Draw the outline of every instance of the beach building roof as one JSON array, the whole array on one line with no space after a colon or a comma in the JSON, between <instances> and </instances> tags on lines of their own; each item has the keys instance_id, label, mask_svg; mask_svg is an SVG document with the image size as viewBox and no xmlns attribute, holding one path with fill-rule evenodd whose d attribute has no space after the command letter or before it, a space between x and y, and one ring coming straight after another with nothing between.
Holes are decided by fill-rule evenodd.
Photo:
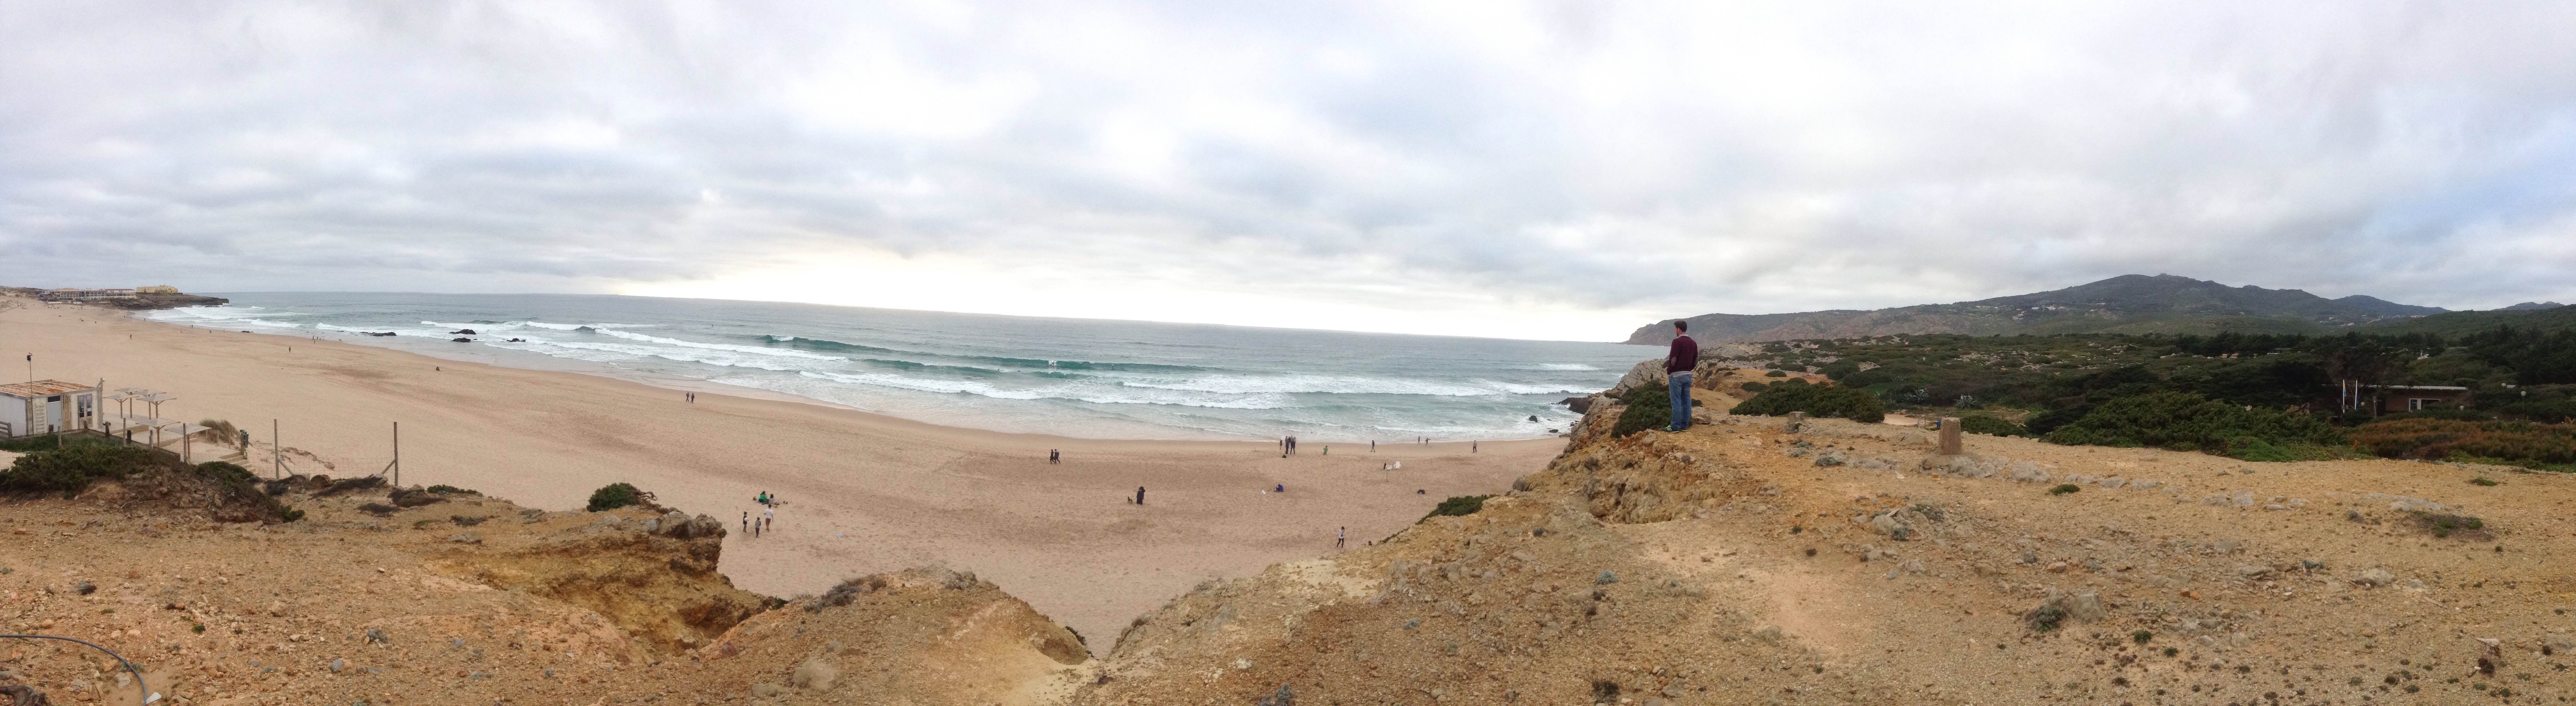
<instances>
[{"instance_id":1,"label":"beach building roof","mask_svg":"<svg viewBox=\"0 0 2576 706\"><path fill-rule=\"evenodd\" d=\"M90 390L93 386L72 383L49 379L45 380L0 385L0 394L23 398L55 395Z\"/></svg>"}]
</instances>

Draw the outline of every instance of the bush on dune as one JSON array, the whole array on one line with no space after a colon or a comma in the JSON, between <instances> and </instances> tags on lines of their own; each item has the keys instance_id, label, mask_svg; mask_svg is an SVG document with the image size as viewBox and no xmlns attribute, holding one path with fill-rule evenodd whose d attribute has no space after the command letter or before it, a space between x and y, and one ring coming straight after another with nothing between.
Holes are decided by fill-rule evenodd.
<instances>
[{"instance_id":1,"label":"bush on dune","mask_svg":"<svg viewBox=\"0 0 2576 706\"><path fill-rule=\"evenodd\" d=\"M587 511L595 512L636 505L641 502L641 492L631 484L621 482L607 485L595 490L588 500Z\"/></svg>"},{"instance_id":2,"label":"bush on dune","mask_svg":"<svg viewBox=\"0 0 2576 706\"><path fill-rule=\"evenodd\" d=\"M2020 436L2027 435L2027 430L2019 424L1987 414L1969 414L1961 417L1961 431L1965 433L1984 434L1996 436Z\"/></svg>"},{"instance_id":3,"label":"bush on dune","mask_svg":"<svg viewBox=\"0 0 2576 706\"><path fill-rule=\"evenodd\" d=\"M1649 429L1661 429L1670 424L1672 412L1668 388L1641 386L1628 391L1620 397L1625 406L1615 423L1612 431L1613 437L1622 437Z\"/></svg>"},{"instance_id":4,"label":"bush on dune","mask_svg":"<svg viewBox=\"0 0 2576 706\"><path fill-rule=\"evenodd\" d=\"M1813 417L1838 417L1866 423L1883 422L1886 407L1878 397L1862 389L1832 385L1813 385L1794 379L1771 386L1730 410L1730 414L1782 416L1791 412L1804 412Z\"/></svg>"},{"instance_id":5,"label":"bush on dune","mask_svg":"<svg viewBox=\"0 0 2576 706\"><path fill-rule=\"evenodd\" d=\"M18 458L6 472L0 474L0 490L78 492L96 480L123 478L148 468L153 460L151 452L138 447L96 442L65 442L58 447L29 453Z\"/></svg>"},{"instance_id":6,"label":"bush on dune","mask_svg":"<svg viewBox=\"0 0 2576 706\"><path fill-rule=\"evenodd\" d=\"M2353 445L2382 457L2439 460L2494 459L2517 465L2540 466L2576 464L2576 425L2507 421L2473 421L2417 418L2368 423L2352 433Z\"/></svg>"},{"instance_id":7,"label":"bush on dune","mask_svg":"<svg viewBox=\"0 0 2576 706\"><path fill-rule=\"evenodd\" d=\"M2331 457L2331 448L2347 443L2342 431L2306 415L2220 402L2191 393L2159 392L2109 400L2078 419L2045 434L2041 439L2055 444L2162 448L2170 450L2196 450L2248 460L2291 460L2316 456Z\"/></svg>"},{"instance_id":8,"label":"bush on dune","mask_svg":"<svg viewBox=\"0 0 2576 706\"><path fill-rule=\"evenodd\" d=\"M1447 498L1416 523L1427 521L1434 517L1447 516L1466 516L1479 512L1484 501L1492 497L1491 495L1475 495L1471 496L1455 496Z\"/></svg>"},{"instance_id":9,"label":"bush on dune","mask_svg":"<svg viewBox=\"0 0 2576 706\"><path fill-rule=\"evenodd\" d=\"M2553 424L2565 423L2576 419L2576 399L2560 399L2544 401L2522 402L2504 405L2497 411L2524 417L2534 421Z\"/></svg>"}]
</instances>

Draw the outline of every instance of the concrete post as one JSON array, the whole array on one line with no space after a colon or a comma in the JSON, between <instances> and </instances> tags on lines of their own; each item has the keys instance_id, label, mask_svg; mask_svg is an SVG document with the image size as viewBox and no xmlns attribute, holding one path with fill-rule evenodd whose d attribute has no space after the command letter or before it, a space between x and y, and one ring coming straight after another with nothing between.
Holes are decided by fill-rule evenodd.
<instances>
[{"instance_id":1,"label":"concrete post","mask_svg":"<svg viewBox=\"0 0 2576 706\"><path fill-rule=\"evenodd\" d=\"M1957 417L1945 417L1941 419L1938 453L1942 455L1957 455L1962 453L1963 449L1960 429L1961 419Z\"/></svg>"},{"instance_id":2,"label":"concrete post","mask_svg":"<svg viewBox=\"0 0 2576 706\"><path fill-rule=\"evenodd\" d=\"M1791 433L1796 433L1801 431L1806 414L1802 411L1794 411L1788 414L1789 418L1784 430Z\"/></svg>"}]
</instances>

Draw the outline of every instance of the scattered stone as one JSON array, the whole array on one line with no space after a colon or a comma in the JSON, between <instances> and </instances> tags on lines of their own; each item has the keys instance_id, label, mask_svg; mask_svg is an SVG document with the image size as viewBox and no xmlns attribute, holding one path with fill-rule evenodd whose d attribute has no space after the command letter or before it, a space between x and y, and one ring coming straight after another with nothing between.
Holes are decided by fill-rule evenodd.
<instances>
[{"instance_id":1,"label":"scattered stone","mask_svg":"<svg viewBox=\"0 0 2576 706\"><path fill-rule=\"evenodd\" d=\"M2241 565L2236 568L2236 572L2241 578L2250 579L2259 579L2271 573L2271 568L2255 565Z\"/></svg>"},{"instance_id":2,"label":"scattered stone","mask_svg":"<svg viewBox=\"0 0 2576 706\"><path fill-rule=\"evenodd\" d=\"M1277 690L1255 702L1255 706L1294 706L1294 693L1288 684L1282 684Z\"/></svg>"},{"instance_id":3,"label":"scattered stone","mask_svg":"<svg viewBox=\"0 0 2576 706\"><path fill-rule=\"evenodd\" d=\"M2554 655L2576 651L2576 637L2566 633L2550 633L2542 639L2545 653Z\"/></svg>"},{"instance_id":4,"label":"scattered stone","mask_svg":"<svg viewBox=\"0 0 2576 706\"><path fill-rule=\"evenodd\" d=\"M329 665L329 670L336 673L343 671L348 667L345 659L334 659Z\"/></svg>"},{"instance_id":5,"label":"scattered stone","mask_svg":"<svg viewBox=\"0 0 2576 706\"><path fill-rule=\"evenodd\" d=\"M2129 482L2128 487L2132 489L2145 490L2150 490L2158 488L2162 486L2161 481L2149 480L2138 480Z\"/></svg>"},{"instance_id":6,"label":"scattered stone","mask_svg":"<svg viewBox=\"0 0 2576 706\"><path fill-rule=\"evenodd\" d=\"M97 588L94 583L87 581L80 581L74 587L74 591L80 595L90 595L96 592Z\"/></svg>"},{"instance_id":7,"label":"scattered stone","mask_svg":"<svg viewBox=\"0 0 2576 706\"><path fill-rule=\"evenodd\" d=\"M457 543L470 544L479 544L483 542L474 532L462 532L450 536L449 541Z\"/></svg>"},{"instance_id":8,"label":"scattered stone","mask_svg":"<svg viewBox=\"0 0 2576 706\"><path fill-rule=\"evenodd\" d=\"M1818 455L1814 462L1814 466L1825 467L1845 466L1848 460L1841 451L1827 451Z\"/></svg>"},{"instance_id":9,"label":"scattered stone","mask_svg":"<svg viewBox=\"0 0 2576 706\"><path fill-rule=\"evenodd\" d=\"M2374 588L2387 586L2395 581L2394 575L2385 569L2376 568L2365 571L2351 579L2353 583Z\"/></svg>"},{"instance_id":10,"label":"scattered stone","mask_svg":"<svg viewBox=\"0 0 2576 706\"><path fill-rule=\"evenodd\" d=\"M2025 461L2013 464L2008 478L2014 482L2045 483L2050 482L2051 478L2050 474L2040 468L2037 464Z\"/></svg>"},{"instance_id":11,"label":"scattered stone","mask_svg":"<svg viewBox=\"0 0 2576 706\"><path fill-rule=\"evenodd\" d=\"M756 683L750 687L750 696L757 698L764 698L773 697L780 694L785 690L780 685L772 683Z\"/></svg>"},{"instance_id":12,"label":"scattered stone","mask_svg":"<svg viewBox=\"0 0 2576 706\"><path fill-rule=\"evenodd\" d=\"M825 691L831 688L839 676L839 669L830 661L820 656L807 658L795 668L789 682L797 688L813 691Z\"/></svg>"},{"instance_id":13,"label":"scattered stone","mask_svg":"<svg viewBox=\"0 0 2576 706\"><path fill-rule=\"evenodd\" d=\"M1617 583L1619 580L1615 572L1608 570L1603 570L1595 577L1596 584L1610 584Z\"/></svg>"}]
</instances>

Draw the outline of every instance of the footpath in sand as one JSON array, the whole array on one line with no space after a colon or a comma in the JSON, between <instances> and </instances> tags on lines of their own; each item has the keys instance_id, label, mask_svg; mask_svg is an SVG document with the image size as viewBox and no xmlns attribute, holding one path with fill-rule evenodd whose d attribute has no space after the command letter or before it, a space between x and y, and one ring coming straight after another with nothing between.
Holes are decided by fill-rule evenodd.
<instances>
[{"instance_id":1,"label":"footpath in sand","mask_svg":"<svg viewBox=\"0 0 2576 706\"><path fill-rule=\"evenodd\" d=\"M677 391L589 375L503 368L300 337L195 329L131 319L119 312L0 296L0 340L35 356L38 376L170 392L165 417L229 420L253 433L258 448L243 465L269 473L270 419L280 419L291 472L347 476L373 473L390 461L392 423L401 422L404 485L455 485L535 508L578 509L592 490L612 482L632 482L668 504L728 521L723 573L745 589L776 597L820 592L849 577L935 564L979 574L1089 637L1102 650L1130 620L1207 579L1249 575L1272 563L1331 552L1336 529L1347 526L1352 546L1396 532L1447 497L1497 488L1561 449L1560 439L1464 444L1383 444L1373 455L1361 444L1309 441L1298 456L1282 459L1273 443L1085 440L940 427L821 404L707 394L686 405ZM763 490L783 497L775 531L752 539L740 521ZM1126 504L1138 486L1149 487L1146 506ZM1045 463L1049 448L1065 452L1063 464ZM1287 494L1261 493L1283 483Z\"/></svg>"}]
</instances>

